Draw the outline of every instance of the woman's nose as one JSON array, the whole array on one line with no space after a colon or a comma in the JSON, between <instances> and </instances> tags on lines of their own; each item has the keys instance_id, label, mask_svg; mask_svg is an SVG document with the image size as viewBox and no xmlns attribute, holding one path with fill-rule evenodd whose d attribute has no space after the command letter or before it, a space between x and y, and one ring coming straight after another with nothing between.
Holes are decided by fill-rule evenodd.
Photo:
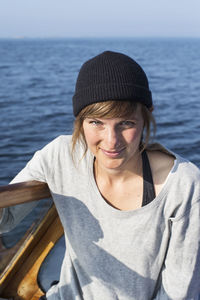
<instances>
[{"instance_id":1,"label":"woman's nose","mask_svg":"<svg viewBox=\"0 0 200 300\"><path fill-rule=\"evenodd\" d=\"M117 148L120 143L120 135L117 129L112 127L111 128L107 128L107 129L105 137L106 142L106 146L110 148L106 150L113 150Z\"/></svg>"}]
</instances>

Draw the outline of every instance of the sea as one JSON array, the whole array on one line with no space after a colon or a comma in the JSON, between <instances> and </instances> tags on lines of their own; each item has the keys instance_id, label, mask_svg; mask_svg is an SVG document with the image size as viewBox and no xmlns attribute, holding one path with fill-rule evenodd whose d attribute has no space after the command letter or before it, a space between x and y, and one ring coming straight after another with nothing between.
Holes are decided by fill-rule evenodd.
<instances>
[{"instance_id":1,"label":"sea","mask_svg":"<svg viewBox=\"0 0 200 300\"><path fill-rule=\"evenodd\" d=\"M86 60L106 50L121 52L130 56L138 62L144 69L149 79L150 88L152 92L154 105L154 115L156 120L157 128L154 141L158 142L194 163L200 168L200 51L200 39L183 38L93 38L38 39L0 39L0 169L0 185L6 185L26 164L36 151L55 138L60 135L72 133L73 127L72 98L79 69ZM8 246L12 247L12 242L8 241Z\"/></svg>"},{"instance_id":2,"label":"sea","mask_svg":"<svg viewBox=\"0 0 200 300\"><path fill-rule=\"evenodd\" d=\"M156 140L172 150L190 160L200 167L200 57L200 39L187 39L175 38L171 39L147 38L73 39L0 39L0 164L1 168L0 177L0 185L6 185L25 165L36 151L59 135L72 133L73 124L72 101L77 74L82 64L88 59L106 50L118 51L130 56L142 65L149 79L150 88L152 92L154 104L154 114L157 124Z\"/></svg>"}]
</instances>

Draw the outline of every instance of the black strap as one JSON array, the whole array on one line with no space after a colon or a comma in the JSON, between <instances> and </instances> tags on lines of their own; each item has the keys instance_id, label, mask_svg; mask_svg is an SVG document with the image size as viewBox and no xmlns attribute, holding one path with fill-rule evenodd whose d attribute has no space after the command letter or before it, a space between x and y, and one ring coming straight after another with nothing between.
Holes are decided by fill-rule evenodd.
<instances>
[{"instance_id":1,"label":"black strap","mask_svg":"<svg viewBox=\"0 0 200 300\"><path fill-rule=\"evenodd\" d=\"M150 203L155 197L155 191L153 181L152 174L150 166L148 157L145 150L142 153L143 174L143 197L142 206L144 206Z\"/></svg>"}]
</instances>

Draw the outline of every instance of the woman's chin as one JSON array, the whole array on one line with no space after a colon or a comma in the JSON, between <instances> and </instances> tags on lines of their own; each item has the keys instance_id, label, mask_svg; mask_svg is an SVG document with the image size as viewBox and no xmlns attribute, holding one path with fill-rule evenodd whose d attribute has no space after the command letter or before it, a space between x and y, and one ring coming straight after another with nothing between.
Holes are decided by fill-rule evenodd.
<instances>
[{"instance_id":1,"label":"woman's chin","mask_svg":"<svg viewBox=\"0 0 200 300\"><path fill-rule=\"evenodd\" d=\"M122 158L118 159L116 159L104 158L101 162L99 159L98 164L98 166L104 168L102 169L113 170L118 170L122 169L124 164L124 160Z\"/></svg>"}]
</instances>

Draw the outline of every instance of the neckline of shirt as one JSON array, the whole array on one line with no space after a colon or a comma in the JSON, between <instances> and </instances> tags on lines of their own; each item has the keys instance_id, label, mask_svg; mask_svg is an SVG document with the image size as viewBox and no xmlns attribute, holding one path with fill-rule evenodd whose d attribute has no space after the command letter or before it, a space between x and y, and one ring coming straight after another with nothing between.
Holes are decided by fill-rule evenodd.
<instances>
[{"instance_id":1,"label":"neckline of shirt","mask_svg":"<svg viewBox=\"0 0 200 300\"><path fill-rule=\"evenodd\" d=\"M175 171L179 163L180 159L176 154L171 151L170 152L176 157L174 161L174 163L167 177L159 194L148 204L144 206L134 210L120 210L110 205L102 196L99 190L94 177L93 166L94 157L92 153L88 151L87 155L88 157L88 170L90 182L92 188L97 197L97 201L101 204L101 208L106 212L115 217L121 218L125 218L133 216L135 216L142 213L147 212L155 207L157 207L164 199L167 192L168 194L168 187L171 183L173 180L174 171Z\"/></svg>"}]
</instances>

